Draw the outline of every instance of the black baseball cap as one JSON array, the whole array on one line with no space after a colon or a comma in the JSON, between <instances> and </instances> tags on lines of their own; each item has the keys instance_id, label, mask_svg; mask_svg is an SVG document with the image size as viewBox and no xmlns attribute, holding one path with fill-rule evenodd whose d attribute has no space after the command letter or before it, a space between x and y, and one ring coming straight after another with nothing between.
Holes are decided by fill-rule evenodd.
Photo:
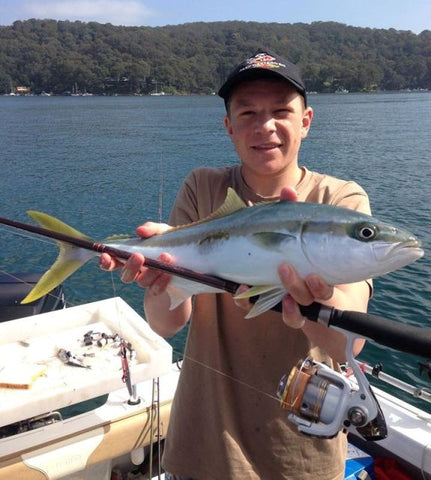
<instances>
[{"instance_id":1,"label":"black baseball cap","mask_svg":"<svg viewBox=\"0 0 431 480\"><path fill-rule=\"evenodd\" d=\"M272 77L284 79L294 87L304 98L305 105L307 105L306 90L305 85L301 77L299 69L296 65L264 48L260 48L254 55L240 63L229 75L227 79L220 89L218 95L223 98L226 104L236 86L245 81L255 79Z\"/></svg>"}]
</instances>

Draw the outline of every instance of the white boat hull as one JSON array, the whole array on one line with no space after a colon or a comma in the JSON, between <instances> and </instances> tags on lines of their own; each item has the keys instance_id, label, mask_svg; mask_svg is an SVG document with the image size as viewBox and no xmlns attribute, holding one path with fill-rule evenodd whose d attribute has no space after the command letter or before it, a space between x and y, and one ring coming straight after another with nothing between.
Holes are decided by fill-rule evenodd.
<instances>
[{"instance_id":1,"label":"white boat hull","mask_svg":"<svg viewBox=\"0 0 431 480\"><path fill-rule=\"evenodd\" d=\"M381 456L394 458L415 478L426 479L431 478L431 415L377 388L372 388L384 414L388 429L388 435L386 439L375 442L366 442L355 436L350 436L350 440L374 456Z\"/></svg>"},{"instance_id":2,"label":"white boat hull","mask_svg":"<svg viewBox=\"0 0 431 480\"><path fill-rule=\"evenodd\" d=\"M161 438L165 437L169 421L171 403L180 371L173 365L172 372L160 377L159 396L159 404L160 420L156 421L157 409L152 403L152 381L148 380L137 385L137 389L141 402L137 405L128 405L129 394L125 388L111 393L104 405L93 410L63 421L0 440L0 480L35 480L43 479L56 480L67 476L68 480L82 478L83 471L92 472L91 480L105 479L104 467L111 468L116 466L116 459L133 452L139 457L137 450L142 449Z\"/></svg>"}]
</instances>

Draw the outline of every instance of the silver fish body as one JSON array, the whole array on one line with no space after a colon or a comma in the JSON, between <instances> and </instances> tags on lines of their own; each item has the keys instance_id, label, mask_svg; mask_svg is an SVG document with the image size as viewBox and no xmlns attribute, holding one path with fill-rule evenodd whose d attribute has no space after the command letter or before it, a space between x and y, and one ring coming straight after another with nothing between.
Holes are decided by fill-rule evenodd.
<instances>
[{"instance_id":1,"label":"silver fish body","mask_svg":"<svg viewBox=\"0 0 431 480\"><path fill-rule=\"evenodd\" d=\"M249 316L255 316L270 308L281 299L285 293L277 273L278 266L285 262L292 264L303 278L311 273L319 274L327 282L334 285L356 282L382 275L402 267L420 258L423 254L420 243L411 233L356 211L327 205L295 202L262 203L248 208L230 188L226 201L221 208L207 219L186 226L174 228L162 234L143 240L135 237L107 239L104 244L131 252L138 252L149 258L156 259L161 253L166 252L172 255L174 264L199 272L209 274L253 287L246 296L261 294L260 298ZM195 282L175 277L170 285L171 307L175 307L191 295L218 290ZM95 254L87 252L81 254L81 263ZM75 261L81 251L75 247Z\"/></svg>"},{"instance_id":2,"label":"silver fish body","mask_svg":"<svg viewBox=\"0 0 431 480\"><path fill-rule=\"evenodd\" d=\"M277 272L277 266L286 261L295 266L302 277L315 272L332 284L350 283L381 275L402 267L421 257L423 252L417 239L409 233L368 216L354 211L322 205L294 202L277 203L257 205L207 223L174 230L139 242L126 240L106 244L133 252L138 252L150 258L156 258L163 252L168 252L173 256L175 264L249 285L263 285L280 283Z\"/></svg>"}]
</instances>

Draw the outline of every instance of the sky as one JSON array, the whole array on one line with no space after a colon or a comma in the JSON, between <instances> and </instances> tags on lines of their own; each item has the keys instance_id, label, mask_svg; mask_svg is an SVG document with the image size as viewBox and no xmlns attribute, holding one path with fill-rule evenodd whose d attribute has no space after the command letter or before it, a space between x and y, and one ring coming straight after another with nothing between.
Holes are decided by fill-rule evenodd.
<instances>
[{"instance_id":1,"label":"sky","mask_svg":"<svg viewBox=\"0 0 431 480\"><path fill-rule=\"evenodd\" d=\"M399 30L410 30L416 34L424 30L431 30L431 0L272 0L268 3L254 0L0 0L0 26L10 25L17 20L26 20L32 18L106 23L128 26L154 26L175 25L199 21L206 22L235 20L246 21L288 23L310 23L316 21L334 21L354 26L376 28L393 28Z\"/></svg>"}]
</instances>

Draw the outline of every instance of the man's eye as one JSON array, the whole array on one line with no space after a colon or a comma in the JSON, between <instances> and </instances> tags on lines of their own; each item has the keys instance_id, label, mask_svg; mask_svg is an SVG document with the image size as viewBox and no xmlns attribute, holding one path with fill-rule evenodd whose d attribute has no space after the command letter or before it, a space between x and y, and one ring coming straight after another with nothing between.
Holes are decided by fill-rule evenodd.
<instances>
[{"instance_id":1,"label":"man's eye","mask_svg":"<svg viewBox=\"0 0 431 480\"><path fill-rule=\"evenodd\" d=\"M279 109L274 112L274 114L278 117L284 117L289 115L290 114L290 110L286 109Z\"/></svg>"}]
</instances>

